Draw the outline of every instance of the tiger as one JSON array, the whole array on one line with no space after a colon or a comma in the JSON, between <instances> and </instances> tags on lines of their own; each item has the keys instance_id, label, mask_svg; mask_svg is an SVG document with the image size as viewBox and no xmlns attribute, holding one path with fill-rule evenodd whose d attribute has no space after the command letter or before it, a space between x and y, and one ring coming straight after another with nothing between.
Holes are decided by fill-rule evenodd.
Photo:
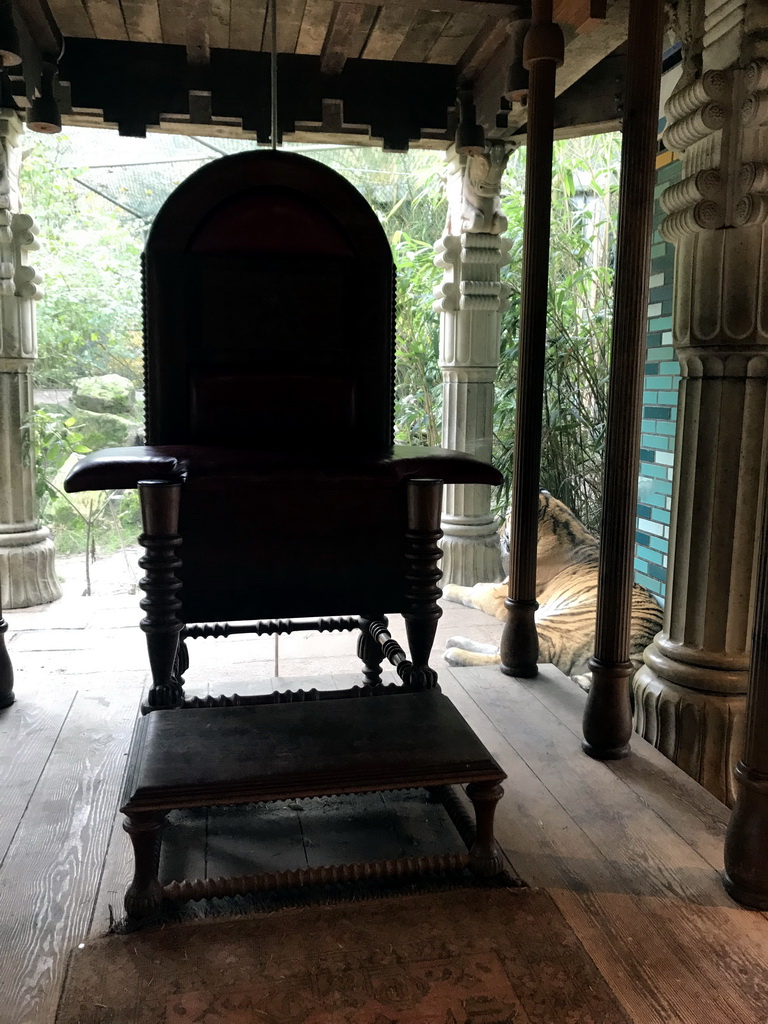
<instances>
[{"instance_id":1,"label":"tiger","mask_svg":"<svg viewBox=\"0 0 768 1024\"><path fill-rule=\"evenodd\" d=\"M551 663L566 675L573 677L585 689L591 680L587 662L594 652L597 605L599 543L567 506L543 490L539 495L536 597L539 605L535 615L539 646L539 663ZM630 657L635 670L642 664L642 653L662 627L662 609L650 591L635 582L632 594ZM480 583L470 588L449 584L442 589L444 599L484 611L505 622L507 614L504 604L508 591L506 580L502 583ZM500 663L499 646L478 643L468 638L457 636L448 640L444 658L452 666L496 665ZM508 553L511 513L500 530L502 549Z\"/></svg>"}]
</instances>

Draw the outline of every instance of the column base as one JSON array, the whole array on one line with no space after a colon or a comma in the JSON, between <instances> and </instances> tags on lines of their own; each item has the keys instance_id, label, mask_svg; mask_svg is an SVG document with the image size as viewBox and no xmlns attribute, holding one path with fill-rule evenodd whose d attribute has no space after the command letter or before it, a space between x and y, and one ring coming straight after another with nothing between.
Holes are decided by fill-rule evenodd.
<instances>
[{"instance_id":1,"label":"column base","mask_svg":"<svg viewBox=\"0 0 768 1024\"><path fill-rule=\"evenodd\" d=\"M450 516L442 519L441 526L444 534L440 545L443 551L442 568L442 585L449 583L463 586L473 586L478 583L500 581L504 575L498 532L498 522L491 516L474 517Z\"/></svg>"},{"instance_id":2,"label":"column base","mask_svg":"<svg viewBox=\"0 0 768 1024\"><path fill-rule=\"evenodd\" d=\"M765 857L766 843L768 839L768 775L739 762L736 766L734 774L739 793L727 830L724 852L725 869L722 876L724 887L731 897L744 906L763 911L768 910L768 864Z\"/></svg>"},{"instance_id":3,"label":"column base","mask_svg":"<svg viewBox=\"0 0 768 1024\"><path fill-rule=\"evenodd\" d=\"M732 807L737 795L733 774L733 768L743 751L746 704L746 694L701 692L663 679L646 665L639 670L633 680L635 731L717 798Z\"/></svg>"},{"instance_id":4,"label":"column base","mask_svg":"<svg viewBox=\"0 0 768 1024\"><path fill-rule=\"evenodd\" d=\"M43 527L21 532L0 532L0 582L1 606L4 610L29 607L53 602L61 597L61 591L55 571L55 548L49 529Z\"/></svg>"}]
</instances>

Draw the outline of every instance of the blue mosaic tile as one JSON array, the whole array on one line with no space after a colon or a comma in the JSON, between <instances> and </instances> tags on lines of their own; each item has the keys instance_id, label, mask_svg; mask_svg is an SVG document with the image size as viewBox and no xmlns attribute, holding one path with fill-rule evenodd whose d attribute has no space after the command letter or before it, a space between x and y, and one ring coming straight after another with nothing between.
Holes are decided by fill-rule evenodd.
<instances>
[{"instance_id":1,"label":"blue mosaic tile","mask_svg":"<svg viewBox=\"0 0 768 1024\"><path fill-rule=\"evenodd\" d=\"M643 416L648 419L670 419L671 415L671 409L667 406L655 405L657 406L646 406L643 411Z\"/></svg>"}]
</instances>

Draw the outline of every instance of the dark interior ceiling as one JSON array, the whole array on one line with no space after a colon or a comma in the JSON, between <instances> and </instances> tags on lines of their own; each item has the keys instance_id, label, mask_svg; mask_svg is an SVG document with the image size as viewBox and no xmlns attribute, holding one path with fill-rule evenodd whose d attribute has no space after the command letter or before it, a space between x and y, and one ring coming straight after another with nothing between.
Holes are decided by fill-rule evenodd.
<instances>
[{"instance_id":1,"label":"dark interior ceiling","mask_svg":"<svg viewBox=\"0 0 768 1024\"><path fill-rule=\"evenodd\" d=\"M381 145L402 150L412 145L444 148L452 139L457 84L472 84L479 119L491 137L510 139L525 132L525 76L519 56L530 13L529 4L472 0L406 0L372 3L349 0L277 0L278 125L284 139ZM65 124L116 126L122 134L142 136L147 130L207 135L251 137L267 143L270 137L271 18L267 0L13 0L13 13L21 41L22 64L8 68L10 89L22 109L41 92L41 72L55 65L59 75L54 87ZM554 14L566 33L566 59L558 74L557 128L561 134L579 134L618 126L628 0L554 0Z\"/></svg>"}]
</instances>

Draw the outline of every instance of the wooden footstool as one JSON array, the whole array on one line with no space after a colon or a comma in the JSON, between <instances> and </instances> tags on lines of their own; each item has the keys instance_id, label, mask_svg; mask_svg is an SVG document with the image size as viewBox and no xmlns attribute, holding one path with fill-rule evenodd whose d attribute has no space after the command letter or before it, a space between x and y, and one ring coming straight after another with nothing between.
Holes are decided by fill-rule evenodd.
<instances>
[{"instance_id":1,"label":"wooden footstool","mask_svg":"<svg viewBox=\"0 0 768 1024\"><path fill-rule=\"evenodd\" d=\"M129 919L153 915L162 900L195 899L294 885L398 875L466 865L478 875L493 876L502 870L502 857L493 835L493 819L505 774L447 697L435 689L416 693L349 698L319 702L205 709L157 710L138 721L130 754L122 807L135 855L135 874L124 901ZM468 854L390 860L243 877L161 884L158 877L161 829L171 809L239 804L397 789L449 786L464 783L475 810L476 832Z\"/></svg>"}]
</instances>

